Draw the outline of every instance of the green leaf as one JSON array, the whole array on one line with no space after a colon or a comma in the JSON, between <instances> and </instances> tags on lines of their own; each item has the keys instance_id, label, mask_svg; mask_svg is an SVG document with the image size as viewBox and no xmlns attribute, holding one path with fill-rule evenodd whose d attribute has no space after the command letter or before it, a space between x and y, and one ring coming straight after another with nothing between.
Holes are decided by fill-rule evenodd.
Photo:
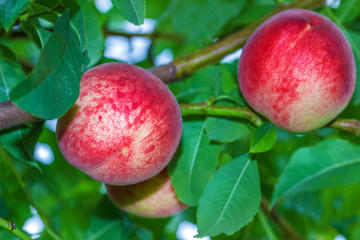
<instances>
[{"instance_id":1,"label":"green leaf","mask_svg":"<svg viewBox=\"0 0 360 240\"><path fill-rule=\"evenodd\" d=\"M1 44L0 45L0 102L4 102L5 101L10 100L9 94L11 89L25 78L25 75L13 52L7 47Z\"/></svg>"},{"instance_id":2,"label":"green leaf","mask_svg":"<svg viewBox=\"0 0 360 240\"><path fill-rule=\"evenodd\" d=\"M360 12L360 2L357 0L349 0L345 1L342 1L338 9L336 9L336 12L338 16L340 21L344 24L347 24L353 21L359 16Z\"/></svg>"},{"instance_id":3,"label":"green leaf","mask_svg":"<svg viewBox=\"0 0 360 240\"><path fill-rule=\"evenodd\" d=\"M199 202L197 217L199 237L208 236L215 236L221 233L230 235L242 228L246 224L250 222L258 210L261 198L260 185L256 161L249 158L249 153L233 160L222 167L213 177L206 186L203 194Z\"/></svg>"},{"instance_id":4,"label":"green leaf","mask_svg":"<svg viewBox=\"0 0 360 240\"><path fill-rule=\"evenodd\" d=\"M355 57L356 73L356 83L354 93L351 100L354 105L356 106L360 105L360 60L356 58ZM360 34L359 35L360 37Z\"/></svg>"},{"instance_id":5,"label":"green leaf","mask_svg":"<svg viewBox=\"0 0 360 240\"><path fill-rule=\"evenodd\" d=\"M307 216L319 222L321 221L322 216L324 216L324 204L314 192L308 192L304 193L298 194L290 198L284 199L284 200L281 205L283 208L288 209L292 209L304 216Z\"/></svg>"},{"instance_id":6,"label":"green leaf","mask_svg":"<svg viewBox=\"0 0 360 240\"><path fill-rule=\"evenodd\" d=\"M38 19L32 19L32 20L25 22L21 23L21 27L27 34L27 35L33 39L40 49L44 47L48 39L51 34L51 32L42 28L39 23Z\"/></svg>"},{"instance_id":7,"label":"green leaf","mask_svg":"<svg viewBox=\"0 0 360 240\"><path fill-rule=\"evenodd\" d=\"M90 61L87 65L87 68L92 66L96 64L101 59L104 48L104 38L102 29L101 20L93 6L86 0L77 0L78 3L85 16L85 31L87 39L87 52L89 56Z\"/></svg>"},{"instance_id":8,"label":"green leaf","mask_svg":"<svg viewBox=\"0 0 360 240\"><path fill-rule=\"evenodd\" d=\"M31 3L31 1L29 0L3 0L5 1L0 1L0 22L7 32L10 28L11 28L22 11L26 9Z\"/></svg>"},{"instance_id":9,"label":"green leaf","mask_svg":"<svg viewBox=\"0 0 360 240\"><path fill-rule=\"evenodd\" d=\"M68 0L62 0L62 4L64 8L65 9L69 11L70 11L70 24L72 27L77 36L80 43L80 47L81 51L85 51L88 45L88 37L86 36L85 23L86 20L83 11L77 2L78 1ZM83 3L86 4L90 4L87 2Z\"/></svg>"},{"instance_id":10,"label":"green leaf","mask_svg":"<svg viewBox=\"0 0 360 240\"><path fill-rule=\"evenodd\" d=\"M208 136L211 140L213 140L225 143L226 142L232 142L244 136L248 135L251 131L248 126L244 123L240 121L229 119L224 118L208 117L206 120L206 132Z\"/></svg>"},{"instance_id":11,"label":"green leaf","mask_svg":"<svg viewBox=\"0 0 360 240\"><path fill-rule=\"evenodd\" d=\"M43 127L43 123L36 123L31 126L26 125L14 127L12 131L6 130L1 132L0 138L0 142L2 146L16 158L36 167L41 171L41 170L34 158L34 152L35 146L42 131Z\"/></svg>"},{"instance_id":12,"label":"green leaf","mask_svg":"<svg viewBox=\"0 0 360 240\"><path fill-rule=\"evenodd\" d=\"M276 142L277 137L276 136L276 132L272 125L273 124L268 123L264 124L257 129L252 136L250 142L250 153L256 153L265 152L269 150L273 147Z\"/></svg>"},{"instance_id":13,"label":"green leaf","mask_svg":"<svg viewBox=\"0 0 360 240\"><path fill-rule=\"evenodd\" d=\"M26 219L32 216L30 211L29 204L27 197L18 181L18 180L14 174L13 169L14 165L12 163L13 160L10 155L6 152L4 148L0 144L0 197L0 210L2 218L10 219L15 222L18 226L22 226ZM1 238L1 235L0 239L6 239L8 238Z\"/></svg>"},{"instance_id":14,"label":"green leaf","mask_svg":"<svg viewBox=\"0 0 360 240\"><path fill-rule=\"evenodd\" d=\"M94 216L90 220L90 225L88 230L85 236L87 240L107 239L111 239L114 236L120 236L122 231L122 221L120 220L112 220L114 221L102 219Z\"/></svg>"},{"instance_id":15,"label":"green leaf","mask_svg":"<svg viewBox=\"0 0 360 240\"><path fill-rule=\"evenodd\" d=\"M118 239L125 240L145 240L152 239L151 232L134 224L127 219L123 220L124 219L107 219L101 218L97 216L93 216L90 220L90 224L89 228L86 233L85 238L88 240L110 240L114 239L114 236L118 236Z\"/></svg>"},{"instance_id":16,"label":"green leaf","mask_svg":"<svg viewBox=\"0 0 360 240\"><path fill-rule=\"evenodd\" d=\"M212 65L198 71L192 76L181 82L176 82L169 85L170 89L173 93L179 102L200 102L206 100L215 95L218 95L221 84L222 79L222 75L219 66Z\"/></svg>"},{"instance_id":17,"label":"green leaf","mask_svg":"<svg viewBox=\"0 0 360 240\"><path fill-rule=\"evenodd\" d=\"M244 3L240 2L238 3L226 1L214 1L210 0L204 1L195 1L183 0L178 2L173 7L170 14L170 23L172 26L174 31L187 37L188 41L199 44L210 42L228 21L234 17L239 12L240 12Z\"/></svg>"},{"instance_id":18,"label":"green leaf","mask_svg":"<svg viewBox=\"0 0 360 240\"><path fill-rule=\"evenodd\" d=\"M352 103L356 105L357 107L360 103L360 43L359 45L360 39L360 33L349 29L347 29L346 32L348 39L350 42L352 46L354 53L355 57L356 77L356 82L354 94L352 98Z\"/></svg>"},{"instance_id":19,"label":"green leaf","mask_svg":"<svg viewBox=\"0 0 360 240\"><path fill-rule=\"evenodd\" d=\"M64 0L33 0L33 4L31 7L31 11L32 15L35 14L39 15L39 14L43 13L42 18L46 12L49 13L53 11L58 5L66 1Z\"/></svg>"},{"instance_id":20,"label":"green leaf","mask_svg":"<svg viewBox=\"0 0 360 240\"><path fill-rule=\"evenodd\" d=\"M73 104L76 100L78 96L80 87L81 71L82 64L84 63L85 59L79 47L79 42L76 35L70 25L69 18L69 11L59 18L53 33L49 38L34 69L26 80L17 85L10 93L10 99L20 108L32 114L45 119L52 119L57 118L64 114Z\"/></svg>"},{"instance_id":21,"label":"green leaf","mask_svg":"<svg viewBox=\"0 0 360 240\"><path fill-rule=\"evenodd\" d=\"M198 205L198 201L209 178L214 174L218 161L221 146L213 144L210 141L204 133L205 122L201 121L187 121L183 123L183 133L180 147L181 155L176 164L175 168L171 170L170 174L172 179L172 184L180 200L185 203L192 206Z\"/></svg>"},{"instance_id":22,"label":"green leaf","mask_svg":"<svg viewBox=\"0 0 360 240\"><path fill-rule=\"evenodd\" d=\"M317 190L339 185L346 185L360 182L360 146L352 144L350 142L343 140L331 140L330 139L321 142L315 146L302 148L295 152L292 156L289 163L280 177L272 197L272 206L278 201L284 197L294 195L298 193Z\"/></svg>"},{"instance_id":23,"label":"green leaf","mask_svg":"<svg viewBox=\"0 0 360 240\"><path fill-rule=\"evenodd\" d=\"M140 25L144 23L145 15L145 1L143 0L112 0L112 2L116 9L129 21L135 24L136 25Z\"/></svg>"}]
</instances>

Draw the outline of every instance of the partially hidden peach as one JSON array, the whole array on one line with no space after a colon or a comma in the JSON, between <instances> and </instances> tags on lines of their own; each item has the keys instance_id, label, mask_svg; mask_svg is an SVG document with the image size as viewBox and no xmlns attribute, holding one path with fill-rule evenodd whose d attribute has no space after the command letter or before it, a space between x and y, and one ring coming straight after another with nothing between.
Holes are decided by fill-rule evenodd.
<instances>
[{"instance_id":1,"label":"partially hidden peach","mask_svg":"<svg viewBox=\"0 0 360 240\"><path fill-rule=\"evenodd\" d=\"M106 63L92 68L83 74L80 84L80 94L74 106L62 117L58 120L57 131L58 144L62 153L69 163L81 170L96 180L109 184L118 185L127 185L143 181L152 177L165 168L175 153L181 137L182 124L179 106L175 98L167 86L151 73L139 67L123 63Z\"/></svg>"},{"instance_id":2,"label":"partially hidden peach","mask_svg":"<svg viewBox=\"0 0 360 240\"><path fill-rule=\"evenodd\" d=\"M333 119L345 108L352 96L355 85L355 66L353 53L349 43L339 28L330 20L324 16L309 10L294 9L283 11L270 18L261 25L255 31L248 40L243 49L238 66L238 78L241 91L245 99L254 110L270 119L273 123L282 128L296 132L304 132L316 129L325 125Z\"/></svg>"},{"instance_id":3,"label":"partially hidden peach","mask_svg":"<svg viewBox=\"0 0 360 240\"><path fill-rule=\"evenodd\" d=\"M121 209L126 212L139 216L156 218L161 217L166 217L171 216L183 210L188 206L178 200L171 184L171 181L165 169L154 177L142 182L133 185L123 186L106 185L108 195L114 204Z\"/></svg>"}]
</instances>

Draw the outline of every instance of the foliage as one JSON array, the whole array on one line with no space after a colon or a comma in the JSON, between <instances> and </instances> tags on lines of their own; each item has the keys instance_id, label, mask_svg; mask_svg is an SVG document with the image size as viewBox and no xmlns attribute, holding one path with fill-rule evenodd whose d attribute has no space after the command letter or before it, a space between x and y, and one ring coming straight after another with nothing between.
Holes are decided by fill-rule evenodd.
<instances>
[{"instance_id":1,"label":"foliage","mask_svg":"<svg viewBox=\"0 0 360 240\"><path fill-rule=\"evenodd\" d=\"M296 134L278 128L262 118L256 121L243 115L231 115L221 110L231 108L240 110L247 106L240 93L237 81L237 59L230 63L217 59L216 63L202 67L180 81L169 83L169 87L181 105L205 107L200 113L184 115L182 141L168 169L178 198L191 207L175 216L162 219L149 219L128 215L115 207L108 199L104 186L68 164L57 146L56 135L49 125L42 122L28 123L0 131L0 239L15 239L14 235L6 231L2 220L13 221L20 230L31 216L39 216L45 226L36 238L47 239L176 239L179 225L186 220L198 226L198 237L208 236L215 239L333 239L340 234L349 239L360 239L360 208L357 200L360 196L360 140L356 134L328 127L302 134ZM240 30L255 25L282 3L287 8L311 1L213 0L112 0L113 7L107 11L100 11L94 1L80 0L0 0L0 102L11 101L24 110L40 118L50 120L62 116L74 103L79 93L79 84L82 72L95 65L116 60L105 57L106 41L115 35L131 44L136 37L148 38L151 43L144 59L133 63L148 69L154 66L156 58L165 50L170 51L176 60L195 53ZM326 5L313 9L330 18L342 29L352 46L357 66L357 80L360 75L360 0L345 0L335 10ZM353 98L339 118L360 119L360 88L358 83ZM35 146L40 143L46 144L51 148L54 158L50 164L39 161L34 157ZM137 25L143 24L147 17L157 21L155 29L152 33L131 32L125 26L131 22ZM210 115L204 110L212 105L218 107L219 113Z\"/></svg>"}]
</instances>

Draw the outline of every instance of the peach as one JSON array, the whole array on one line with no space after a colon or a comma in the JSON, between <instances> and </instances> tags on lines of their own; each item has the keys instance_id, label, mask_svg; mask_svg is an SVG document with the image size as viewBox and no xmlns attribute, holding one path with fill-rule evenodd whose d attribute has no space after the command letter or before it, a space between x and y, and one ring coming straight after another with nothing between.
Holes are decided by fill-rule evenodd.
<instances>
[{"instance_id":1,"label":"peach","mask_svg":"<svg viewBox=\"0 0 360 240\"><path fill-rule=\"evenodd\" d=\"M143 181L152 177L165 168L175 153L181 137L182 127L180 108L175 98L167 86L151 73L139 67L123 63L106 63L92 68L83 74L80 84L80 94L74 106L63 116L58 120L57 129L58 144L62 153L69 163L81 170L96 180L109 184L118 185L127 185Z\"/></svg>"},{"instance_id":2,"label":"peach","mask_svg":"<svg viewBox=\"0 0 360 240\"><path fill-rule=\"evenodd\" d=\"M257 28L248 40L243 49L238 66L238 79L241 91L248 104L256 111L265 116L276 125L287 130L297 132L304 132L316 129L325 125L333 119L345 108L352 96L355 85L355 66L353 53L347 40L339 28L326 17L309 10L294 9L283 11L270 18Z\"/></svg>"},{"instance_id":3,"label":"peach","mask_svg":"<svg viewBox=\"0 0 360 240\"><path fill-rule=\"evenodd\" d=\"M167 173L166 169L150 179L133 185L123 186L106 185L108 195L115 205L124 211L138 216L149 217L166 217L171 216L183 210L188 206L178 200L171 184L171 180Z\"/></svg>"}]
</instances>

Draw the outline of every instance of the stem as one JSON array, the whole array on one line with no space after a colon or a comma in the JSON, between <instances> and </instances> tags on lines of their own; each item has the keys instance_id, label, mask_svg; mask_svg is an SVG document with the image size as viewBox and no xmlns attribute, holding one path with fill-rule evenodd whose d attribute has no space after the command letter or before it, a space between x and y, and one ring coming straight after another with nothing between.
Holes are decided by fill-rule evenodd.
<instances>
[{"instance_id":1,"label":"stem","mask_svg":"<svg viewBox=\"0 0 360 240\"><path fill-rule=\"evenodd\" d=\"M0 218L0 226L17 237L23 240L32 240L32 238L22 231L16 227L14 222L9 221L2 218Z\"/></svg>"},{"instance_id":2,"label":"stem","mask_svg":"<svg viewBox=\"0 0 360 240\"><path fill-rule=\"evenodd\" d=\"M257 215L263 227L263 228L267 235L270 239L271 240L279 240L271 228L264 213L262 209L260 209Z\"/></svg>"},{"instance_id":3,"label":"stem","mask_svg":"<svg viewBox=\"0 0 360 240\"><path fill-rule=\"evenodd\" d=\"M48 226L48 231L53 235L54 235L58 236L54 226L53 227L50 218L43 209L38 206L33 199L30 191L26 188L26 184L22 179L20 172L17 169L8 155L4 148L0 145L0 155L1 159L4 159L5 161L9 166L16 178L30 204L36 209L40 217L44 224L44 225ZM58 237L58 240L62 238Z\"/></svg>"},{"instance_id":4,"label":"stem","mask_svg":"<svg viewBox=\"0 0 360 240\"><path fill-rule=\"evenodd\" d=\"M276 222L289 237L291 237L291 239L300 240L305 240L290 224L275 211L275 209L271 210L269 210L269 202L265 199L263 198L262 197L260 206L262 211L268 216Z\"/></svg>"},{"instance_id":5,"label":"stem","mask_svg":"<svg viewBox=\"0 0 360 240\"><path fill-rule=\"evenodd\" d=\"M353 119L336 119L327 125L327 127L328 127L352 133L358 136L360 135L360 121Z\"/></svg>"},{"instance_id":6,"label":"stem","mask_svg":"<svg viewBox=\"0 0 360 240\"><path fill-rule=\"evenodd\" d=\"M229 106L211 105L206 101L202 103L184 104L180 104L181 116L196 115L216 116L225 117L232 117L245 119L247 120L257 127L262 126L262 121L260 117L254 112L250 109L246 107L233 107Z\"/></svg>"},{"instance_id":7,"label":"stem","mask_svg":"<svg viewBox=\"0 0 360 240\"><path fill-rule=\"evenodd\" d=\"M166 83L177 81L185 77L194 73L198 70L204 67L218 62L225 56L241 48L249 37L258 26L268 18L286 9L299 8L303 8L310 9L325 3L325 0L298 0L288 5L278 5L273 11L260 21L256 22L249 26L225 37L210 45L192 54L179 58L168 64L155 67L149 70L163 81Z\"/></svg>"}]
</instances>

